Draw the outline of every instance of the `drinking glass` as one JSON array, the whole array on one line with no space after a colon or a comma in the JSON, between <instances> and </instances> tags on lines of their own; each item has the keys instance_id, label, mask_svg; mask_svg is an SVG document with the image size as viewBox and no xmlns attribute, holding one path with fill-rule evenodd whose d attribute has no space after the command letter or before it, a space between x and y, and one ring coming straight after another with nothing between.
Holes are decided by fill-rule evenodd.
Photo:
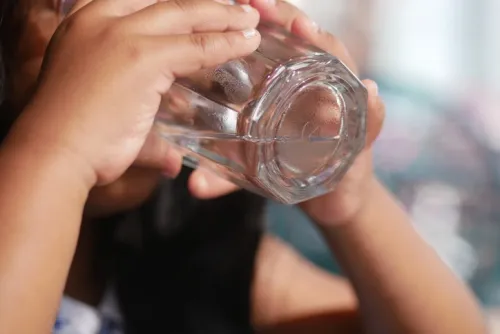
<instances>
[{"instance_id":1,"label":"drinking glass","mask_svg":"<svg viewBox=\"0 0 500 334\"><path fill-rule=\"evenodd\" d=\"M259 48L254 53L210 69L205 69L183 78L178 78L167 93L163 96L152 133L174 145L185 158L184 163L193 167L204 167L251 191L286 204L294 204L332 191L364 146L366 129L367 91L361 82L339 59L303 41L276 25L263 22L258 27L262 40ZM68 9L67 1L61 0L61 9Z\"/></svg>"}]
</instances>

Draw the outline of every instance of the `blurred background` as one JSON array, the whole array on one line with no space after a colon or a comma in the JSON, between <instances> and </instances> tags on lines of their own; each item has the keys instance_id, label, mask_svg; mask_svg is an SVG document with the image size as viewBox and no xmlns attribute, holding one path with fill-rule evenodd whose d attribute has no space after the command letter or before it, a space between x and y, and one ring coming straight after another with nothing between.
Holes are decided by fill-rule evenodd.
<instances>
[{"instance_id":1,"label":"blurred background","mask_svg":"<svg viewBox=\"0 0 500 334\"><path fill-rule=\"evenodd\" d=\"M500 333L500 112L500 37L500 0L289 0L305 11L324 29L332 32L344 40L360 67L362 78L371 78L378 82L381 93L387 105L387 120L382 134L375 147L375 158L377 173L384 182L401 200L411 214L415 227L438 252L446 263L463 279L467 281L481 300L490 319L494 333ZM339 272L320 237L305 218L295 209L271 203L269 223L274 232L293 244L312 261L330 270Z\"/></svg>"}]
</instances>

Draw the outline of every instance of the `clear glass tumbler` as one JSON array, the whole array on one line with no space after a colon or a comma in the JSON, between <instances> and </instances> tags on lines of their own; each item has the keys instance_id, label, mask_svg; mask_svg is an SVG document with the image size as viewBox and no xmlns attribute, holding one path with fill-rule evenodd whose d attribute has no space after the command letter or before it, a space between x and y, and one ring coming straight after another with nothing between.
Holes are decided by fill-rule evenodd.
<instances>
[{"instance_id":1,"label":"clear glass tumbler","mask_svg":"<svg viewBox=\"0 0 500 334\"><path fill-rule=\"evenodd\" d=\"M185 156L184 163L194 167L205 167L244 188L286 204L294 204L332 191L364 146L366 127L367 91L358 78L337 58L300 40L280 27L267 23L261 23L258 28L262 38L260 48L250 55L210 69L200 71L188 77L178 79L163 97L154 128L154 134L171 143Z\"/></svg>"},{"instance_id":2,"label":"clear glass tumbler","mask_svg":"<svg viewBox=\"0 0 500 334\"><path fill-rule=\"evenodd\" d=\"M177 145L189 159L191 163L208 168L245 188L287 204L300 202L333 190L355 157L364 146L367 103L367 92L363 85L350 70L335 57L306 44L277 26L262 22L258 29L262 36L262 41L258 50L249 56L232 61L212 69L201 71L187 78L179 79L164 97L157 118L155 130L164 139Z\"/></svg>"}]
</instances>

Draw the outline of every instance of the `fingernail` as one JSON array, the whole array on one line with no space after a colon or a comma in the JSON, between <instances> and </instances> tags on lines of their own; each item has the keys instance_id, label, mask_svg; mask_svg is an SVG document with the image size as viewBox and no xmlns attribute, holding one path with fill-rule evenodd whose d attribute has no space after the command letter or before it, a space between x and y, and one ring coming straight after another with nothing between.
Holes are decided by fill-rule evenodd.
<instances>
[{"instance_id":1,"label":"fingernail","mask_svg":"<svg viewBox=\"0 0 500 334\"><path fill-rule=\"evenodd\" d=\"M244 37L247 39L250 39L256 36L257 34L257 30L255 29L247 29L242 32Z\"/></svg>"},{"instance_id":2,"label":"fingernail","mask_svg":"<svg viewBox=\"0 0 500 334\"><path fill-rule=\"evenodd\" d=\"M276 4L276 0L267 0L268 5L271 6L275 6Z\"/></svg>"},{"instance_id":3,"label":"fingernail","mask_svg":"<svg viewBox=\"0 0 500 334\"><path fill-rule=\"evenodd\" d=\"M209 186L207 178L204 175L200 175L198 178L196 187L198 188L198 191L202 193L207 191L207 190Z\"/></svg>"},{"instance_id":4,"label":"fingernail","mask_svg":"<svg viewBox=\"0 0 500 334\"><path fill-rule=\"evenodd\" d=\"M376 96L378 96L379 92L379 90L378 86L376 82L370 80L365 83L365 85L367 89L371 95Z\"/></svg>"},{"instance_id":5,"label":"fingernail","mask_svg":"<svg viewBox=\"0 0 500 334\"><path fill-rule=\"evenodd\" d=\"M244 4L245 5L241 5L241 7L244 11L248 13L253 11L254 10L252 6Z\"/></svg>"},{"instance_id":6,"label":"fingernail","mask_svg":"<svg viewBox=\"0 0 500 334\"><path fill-rule=\"evenodd\" d=\"M312 31L316 33L319 32L320 28L318 24L315 21L309 20Z\"/></svg>"}]
</instances>

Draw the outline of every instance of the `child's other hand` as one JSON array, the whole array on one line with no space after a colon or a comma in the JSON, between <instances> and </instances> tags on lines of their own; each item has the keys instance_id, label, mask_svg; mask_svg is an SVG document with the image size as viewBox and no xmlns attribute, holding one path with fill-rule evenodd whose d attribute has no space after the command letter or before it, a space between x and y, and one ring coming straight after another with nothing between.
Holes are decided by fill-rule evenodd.
<instances>
[{"instance_id":1,"label":"child's other hand","mask_svg":"<svg viewBox=\"0 0 500 334\"><path fill-rule=\"evenodd\" d=\"M322 197L316 198L301 204L302 209L317 223L324 227L337 225L350 220L362 208L364 201L368 198L374 175L372 168L371 146L381 130L385 112L384 104L378 94L377 87L374 82L366 80L364 83L369 91L368 112L368 130L366 147L356 160L335 191ZM291 4L279 0L275 3L265 0L240 0L239 3L249 3L259 11L263 20L275 22L293 33L328 52L336 56L355 72L357 69L346 48L336 37L320 29L302 12Z\"/></svg>"},{"instance_id":2,"label":"child's other hand","mask_svg":"<svg viewBox=\"0 0 500 334\"><path fill-rule=\"evenodd\" d=\"M55 152L59 152L78 162L74 166L81 169L90 186L109 183L117 179L135 160L144 144L152 125L163 93L168 90L176 77L185 75L204 67L210 67L253 52L259 46L260 38L252 29L257 25L259 18L257 11L245 7L225 5L214 1L198 0L174 0L168 1L146 0L82 0L77 2L72 12L60 26L52 40L45 58L37 92L16 126L23 128L15 133L22 133L25 141L46 147Z\"/></svg>"}]
</instances>

